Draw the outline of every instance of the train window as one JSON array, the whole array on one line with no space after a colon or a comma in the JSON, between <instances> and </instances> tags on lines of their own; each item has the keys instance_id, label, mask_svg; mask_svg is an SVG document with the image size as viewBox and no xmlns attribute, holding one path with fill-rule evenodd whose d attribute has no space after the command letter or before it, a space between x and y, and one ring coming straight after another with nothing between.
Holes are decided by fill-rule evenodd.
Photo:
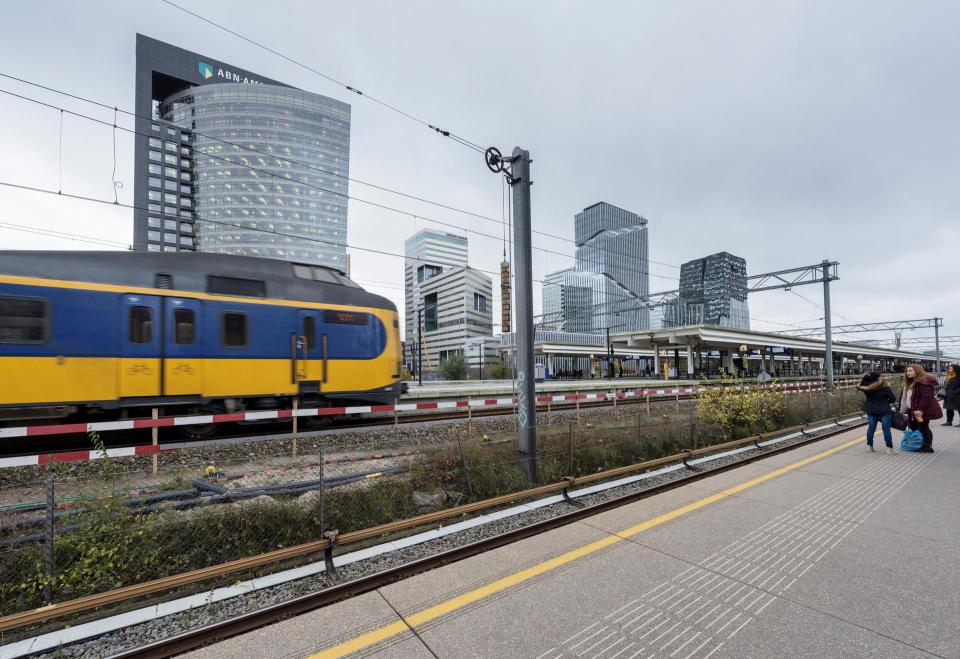
<instances>
[{"instance_id":1,"label":"train window","mask_svg":"<svg viewBox=\"0 0 960 659\"><path fill-rule=\"evenodd\" d=\"M42 343L47 341L48 335L48 311L46 299L6 296L0 296L0 343Z\"/></svg>"},{"instance_id":2,"label":"train window","mask_svg":"<svg viewBox=\"0 0 960 659\"><path fill-rule=\"evenodd\" d=\"M222 316L222 343L224 347L233 348L242 348L248 346L247 315L242 313L224 313Z\"/></svg>"},{"instance_id":3,"label":"train window","mask_svg":"<svg viewBox=\"0 0 960 659\"><path fill-rule=\"evenodd\" d=\"M195 315L192 309L177 309L174 311L175 343L179 345L189 345L195 343Z\"/></svg>"},{"instance_id":4,"label":"train window","mask_svg":"<svg viewBox=\"0 0 960 659\"><path fill-rule=\"evenodd\" d=\"M129 310L129 342L136 344L145 344L152 342L152 313L150 308L142 306L132 306Z\"/></svg>"},{"instance_id":5,"label":"train window","mask_svg":"<svg viewBox=\"0 0 960 659\"><path fill-rule=\"evenodd\" d=\"M303 335L305 342L305 348L309 350L314 348L316 345L316 319L312 316L304 316L303 321Z\"/></svg>"},{"instance_id":6,"label":"train window","mask_svg":"<svg viewBox=\"0 0 960 659\"><path fill-rule=\"evenodd\" d=\"M306 279L312 279L312 269L309 265L293 264L293 270L294 274L297 278Z\"/></svg>"},{"instance_id":7,"label":"train window","mask_svg":"<svg viewBox=\"0 0 960 659\"><path fill-rule=\"evenodd\" d=\"M336 278L334 273L331 271L321 267L316 267L313 269L314 279L317 281L336 284L341 283Z\"/></svg>"},{"instance_id":8,"label":"train window","mask_svg":"<svg viewBox=\"0 0 960 659\"><path fill-rule=\"evenodd\" d=\"M266 287L264 281L212 275L208 277L207 293L216 294L255 297L266 297Z\"/></svg>"}]
</instances>

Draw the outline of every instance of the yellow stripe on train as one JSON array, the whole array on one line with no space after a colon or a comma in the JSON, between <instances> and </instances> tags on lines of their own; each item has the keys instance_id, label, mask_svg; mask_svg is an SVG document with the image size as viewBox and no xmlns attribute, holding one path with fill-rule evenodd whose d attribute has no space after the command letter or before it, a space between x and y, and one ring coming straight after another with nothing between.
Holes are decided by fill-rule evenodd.
<instances>
[{"instance_id":1,"label":"yellow stripe on train","mask_svg":"<svg viewBox=\"0 0 960 659\"><path fill-rule=\"evenodd\" d=\"M159 358L71 357L0 357L0 405L97 401L160 396L198 396L209 398L290 395L298 394L300 381L321 381L323 373L323 361L316 359L292 361L288 359L196 359L166 358L163 363L164 373L161 379ZM396 381L397 355L389 347L379 357L368 360L327 360L327 381L320 384L321 394L375 390L392 385Z\"/></svg>"}]
</instances>

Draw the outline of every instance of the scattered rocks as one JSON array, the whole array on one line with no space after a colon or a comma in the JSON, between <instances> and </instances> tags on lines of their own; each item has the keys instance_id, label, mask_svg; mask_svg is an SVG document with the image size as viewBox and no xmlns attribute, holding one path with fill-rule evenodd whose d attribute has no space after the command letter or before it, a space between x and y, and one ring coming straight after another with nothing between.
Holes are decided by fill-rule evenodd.
<instances>
[{"instance_id":1,"label":"scattered rocks","mask_svg":"<svg viewBox=\"0 0 960 659\"><path fill-rule=\"evenodd\" d=\"M275 604L306 593L320 590L330 585L322 574L256 591L221 602L194 608L188 613L175 614L119 630L108 635L59 648L54 652L38 655L44 657L70 659L82 659L112 655L131 648L140 647L156 640L174 635L187 629L209 624ZM569 504L562 502L445 536L420 544L338 568L338 575L341 580L351 580L516 529L569 512L571 508ZM585 505L591 505L662 485L688 475L682 470L582 497L578 501ZM771 449L754 449L739 455L722 458L709 463L711 468L739 461ZM447 500L456 501L463 493L442 490L419 493L428 497L442 494ZM300 502L307 501L306 494L299 498ZM792 442L797 443L806 438L798 438Z\"/></svg>"},{"instance_id":2,"label":"scattered rocks","mask_svg":"<svg viewBox=\"0 0 960 659\"><path fill-rule=\"evenodd\" d=\"M233 507L241 510L245 510L262 506L265 507L280 507L282 504L272 497L267 495L261 495L250 499L241 499L230 504Z\"/></svg>"},{"instance_id":3,"label":"scattered rocks","mask_svg":"<svg viewBox=\"0 0 960 659\"><path fill-rule=\"evenodd\" d=\"M318 490L311 490L301 495L297 498L297 502L303 511L308 513L316 511L320 509L322 498L321 492Z\"/></svg>"},{"instance_id":4,"label":"scattered rocks","mask_svg":"<svg viewBox=\"0 0 960 659\"><path fill-rule=\"evenodd\" d=\"M438 508L443 506L447 502L448 497L446 492L440 489L427 492L414 491L412 495L412 499L415 506L419 508Z\"/></svg>"}]
</instances>

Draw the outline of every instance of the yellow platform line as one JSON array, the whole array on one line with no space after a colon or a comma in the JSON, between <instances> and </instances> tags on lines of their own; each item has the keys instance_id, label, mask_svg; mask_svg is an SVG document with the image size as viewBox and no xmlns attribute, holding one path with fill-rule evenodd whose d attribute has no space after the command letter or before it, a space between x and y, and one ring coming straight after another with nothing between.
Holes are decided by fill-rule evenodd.
<instances>
[{"instance_id":1,"label":"yellow platform line","mask_svg":"<svg viewBox=\"0 0 960 659\"><path fill-rule=\"evenodd\" d=\"M760 484L824 458L862 442L866 438L859 438L826 450L703 498L653 518L530 567L408 616L405 622L401 620L366 633L310 656L309 659L332 659L356 652L403 633L411 627L420 626L502 591L601 550L641 533Z\"/></svg>"}]
</instances>

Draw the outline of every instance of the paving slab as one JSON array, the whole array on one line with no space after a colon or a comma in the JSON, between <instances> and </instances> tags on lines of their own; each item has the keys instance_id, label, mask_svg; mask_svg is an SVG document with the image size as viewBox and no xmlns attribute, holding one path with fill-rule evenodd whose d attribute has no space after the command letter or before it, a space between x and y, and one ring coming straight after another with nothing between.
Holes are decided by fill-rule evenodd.
<instances>
[{"instance_id":1,"label":"paving slab","mask_svg":"<svg viewBox=\"0 0 960 659\"><path fill-rule=\"evenodd\" d=\"M678 518L668 523L634 537L635 541L645 546L695 564L706 559L722 548L738 540L758 527L783 514L783 508L751 500L731 497L693 513Z\"/></svg>"},{"instance_id":2,"label":"paving slab","mask_svg":"<svg viewBox=\"0 0 960 659\"><path fill-rule=\"evenodd\" d=\"M863 525L814 567L805 579L800 580L789 593L790 598L801 604L833 616L852 620L862 627L897 638L910 645L940 656L960 657L960 592L957 581L960 570L960 552L957 547L904 535L885 529Z\"/></svg>"},{"instance_id":3,"label":"paving slab","mask_svg":"<svg viewBox=\"0 0 960 659\"><path fill-rule=\"evenodd\" d=\"M800 605L779 597L775 602L763 611L762 617L743 627L732 638L720 637L722 644L713 656L739 659L781 657L816 657L820 658L853 657L876 659L907 659L918 658L931 659L931 655L899 641L863 628L857 624Z\"/></svg>"},{"instance_id":4,"label":"paving slab","mask_svg":"<svg viewBox=\"0 0 960 659\"><path fill-rule=\"evenodd\" d=\"M226 657L242 657L246 659L275 659L279 657L304 657L315 651L350 639L368 630L391 624L400 619L378 592L372 592L286 620L190 653L182 656L192 659L222 659ZM419 642L413 634L409 631L395 638L394 643L412 640L417 642L407 648L413 651ZM432 656L421 644L422 654L394 655L413 657Z\"/></svg>"},{"instance_id":5,"label":"paving slab","mask_svg":"<svg viewBox=\"0 0 960 659\"><path fill-rule=\"evenodd\" d=\"M585 524L575 523L477 555L468 560L460 561L381 588L381 592L402 615L407 615L543 561L606 536L604 532Z\"/></svg>"},{"instance_id":6,"label":"paving slab","mask_svg":"<svg viewBox=\"0 0 960 659\"><path fill-rule=\"evenodd\" d=\"M591 625L602 625L605 616L661 583L688 568L688 564L626 541L575 562L565 569L552 572L540 578L417 629L425 643L441 657L537 657ZM603 641L602 634L578 648L584 652L594 643Z\"/></svg>"},{"instance_id":7,"label":"paving slab","mask_svg":"<svg viewBox=\"0 0 960 659\"><path fill-rule=\"evenodd\" d=\"M382 589L214 647L210 653L191 656L280 656L323 649L398 620L394 607L406 617L440 603L445 607L415 627L420 639L408 632L363 651L364 656L513 657L552 659L563 657L672 656L679 658L796 656L881 657L960 656L960 516L955 509L960 497L960 431L936 431L937 454L867 455L860 446L852 447L670 520L627 540L608 535L687 505L713 493L863 436L858 430L588 518L580 522L393 584ZM611 545L491 593L482 590L492 582L599 539L609 539Z\"/></svg>"},{"instance_id":8,"label":"paving slab","mask_svg":"<svg viewBox=\"0 0 960 659\"><path fill-rule=\"evenodd\" d=\"M844 482L841 477L823 475L806 472L793 471L778 476L758 486L752 487L737 493L733 498L750 500L788 509L814 496L829 487Z\"/></svg>"},{"instance_id":9,"label":"paving slab","mask_svg":"<svg viewBox=\"0 0 960 659\"><path fill-rule=\"evenodd\" d=\"M580 522L609 533L617 533L625 529L703 498L723 488L702 488L691 485L685 485L632 503L599 513ZM749 480L750 476L741 476L741 480Z\"/></svg>"}]
</instances>

